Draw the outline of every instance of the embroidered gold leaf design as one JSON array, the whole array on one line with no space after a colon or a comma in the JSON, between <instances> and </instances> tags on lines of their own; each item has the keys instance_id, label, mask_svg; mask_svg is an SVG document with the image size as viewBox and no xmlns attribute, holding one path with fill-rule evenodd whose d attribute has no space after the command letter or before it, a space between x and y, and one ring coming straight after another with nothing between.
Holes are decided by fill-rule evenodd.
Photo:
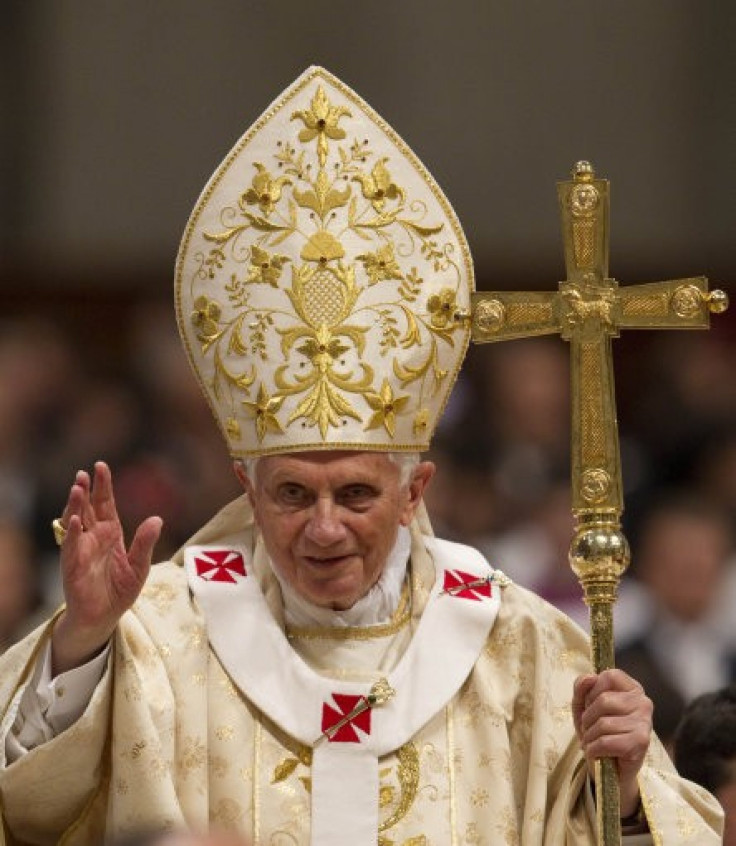
<instances>
[{"instance_id":1,"label":"embroidered gold leaf design","mask_svg":"<svg viewBox=\"0 0 736 846\"><path fill-rule=\"evenodd\" d=\"M392 244L388 244L383 247L379 248L376 252L357 255L357 259L362 262L369 279L369 284L372 285L384 280L395 279L399 280L403 278L402 272L396 260L393 249Z\"/></svg>"},{"instance_id":2,"label":"embroidered gold leaf design","mask_svg":"<svg viewBox=\"0 0 736 846\"><path fill-rule=\"evenodd\" d=\"M394 309L383 308L378 310L379 319L382 331L380 346L381 356L386 355L389 349L397 347L399 334L398 321L394 314Z\"/></svg>"},{"instance_id":3,"label":"embroidered gold leaf design","mask_svg":"<svg viewBox=\"0 0 736 846\"><path fill-rule=\"evenodd\" d=\"M344 250L340 242L330 233L324 230L320 230L309 238L301 252L301 258L307 261L317 262L323 265L333 260L342 258L345 254Z\"/></svg>"},{"instance_id":4,"label":"embroidered gold leaf design","mask_svg":"<svg viewBox=\"0 0 736 846\"><path fill-rule=\"evenodd\" d=\"M281 141L276 142L277 151L275 157L279 168L301 180L305 174L304 161L305 155L305 151L301 150L297 156L295 147L290 144L285 144Z\"/></svg>"},{"instance_id":5,"label":"embroidered gold leaf design","mask_svg":"<svg viewBox=\"0 0 736 846\"><path fill-rule=\"evenodd\" d=\"M329 426L339 426L341 417L348 416L360 421L360 416L350 403L324 379L320 379L311 393L301 401L289 419L288 423L303 418L311 425L318 425L322 439L326 437Z\"/></svg>"},{"instance_id":6,"label":"embroidered gold leaf design","mask_svg":"<svg viewBox=\"0 0 736 846\"><path fill-rule=\"evenodd\" d=\"M278 287L278 283L284 264L290 260L288 256L276 254L270 254L265 250L254 244L251 248L251 264L248 273L247 282L267 283L273 287Z\"/></svg>"},{"instance_id":7,"label":"embroidered gold leaf design","mask_svg":"<svg viewBox=\"0 0 736 846\"><path fill-rule=\"evenodd\" d=\"M284 396L269 396L263 382L260 382L256 402L243 401L242 405L255 421L256 431L260 442L268 431L282 433L283 429L276 416L284 400Z\"/></svg>"},{"instance_id":8,"label":"embroidered gold leaf design","mask_svg":"<svg viewBox=\"0 0 736 846\"><path fill-rule=\"evenodd\" d=\"M304 777L299 777L299 779L303 785L307 793L311 794L312 788L312 781L311 777L306 777L302 776Z\"/></svg>"},{"instance_id":9,"label":"embroidered gold leaf design","mask_svg":"<svg viewBox=\"0 0 736 846\"><path fill-rule=\"evenodd\" d=\"M261 216L245 211L243 214L250 223L252 227L259 231L268 233L283 232L290 233L290 227L280 225L272 222Z\"/></svg>"},{"instance_id":10,"label":"embroidered gold leaf design","mask_svg":"<svg viewBox=\"0 0 736 846\"><path fill-rule=\"evenodd\" d=\"M291 758L287 758L276 766L271 781L272 784L279 783L287 779L295 770L299 764L299 759L290 757Z\"/></svg>"},{"instance_id":11,"label":"embroidered gold leaf design","mask_svg":"<svg viewBox=\"0 0 736 846\"><path fill-rule=\"evenodd\" d=\"M410 396L394 397L393 389L387 379L384 380L379 394L366 392L365 399L374 412L365 427L367 429L372 429L383 425L390 435L394 436L396 415L402 413L410 401Z\"/></svg>"},{"instance_id":12,"label":"embroidered gold leaf design","mask_svg":"<svg viewBox=\"0 0 736 846\"><path fill-rule=\"evenodd\" d=\"M421 340L417 321L412 311L402 304L401 307L407 323L406 330L400 341L402 348L407 349L419 345Z\"/></svg>"},{"instance_id":13,"label":"embroidered gold leaf design","mask_svg":"<svg viewBox=\"0 0 736 846\"><path fill-rule=\"evenodd\" d=\"M403 202L405 192L393 182L386 164L388 158L382 157L375 165L370 174L361 173L352 178L359 182L365 199L369 200L377 212L382 212L387 200L399 200Z\"/></svg>"},{"instance_id":14,"label":"embroidered gold leaf design","mask_svg":"<svg viewBox=\"0 0 736 846\"><path fill-rule=\"evenodd\" d=\"M351 116L349 109L343 106L331 106L323 88L320 84L311 102L309 110L299 110L294 112L290 118L302 120L305 126L299 133L298 137L301 142L308 142L317 138L317 147L320 166L325 166L328 150L328 139L339 140L346 137L346 133L338 124L341 117L346 116Z\"/></svg>"},{"instance_id":15,"label":"embroidered gold leaf design","mask_svg":"<svg viewBox=\"0 0 736 846\"><path fill-rule=\"evenodd\" d=\"M393 786L389 785L382 785L379 790L379 807L383 808L391 805L394 801L395 790Z\"/></svg>"},{"instance_id":16,"label":"embroidered gold leaf design","mask_svg":"<svg viewBox=\"0 0 736 846\"><path fill-rule=\"evenodd\" d=\"M384 833L390 829L406 816L414 802L418 791L420 773L419 764L419 753L415 743L409 742L398 749L396 754L398 759L397 774L400 790L397 806L392 814L387 817L379 826L379 833Z\"/></svg>"},{"instance_id":17,"label":"embroidered gold leaf design","mask_svg":"<svg viewBox=\"0 0 736 846\"><path fill-rule=\"evenodd\" d=\"M444 224L441 224L433 226L423 226L412 220L402 218L399 222L404 226L410 229L423 239L427 238L432 235L438 234L444 228Z\"/></svg>"},{"instance_id":18,"label":"embroidered gold leaf design","mask_svg":"<svg viewBox=\"0 0 736 846\"><path fill-rule=\"evenodd\" d=\"M398 289L400 296L405 300L409 302L414 302L419 294L424 280L418 273L416 267L412 267L408 274L405 275L401 284Z\"/></svg>"},{"instance_id":19,"label":"embroidered gold leaf design","mask_svg":"<svg viewBox=\"0 0 736 846\"><path fill-rule=\"evenodd\" d=\"M257 172L252 181L252 186L245 191L240 200L240 206L244 210L245 204L252 205L257 204L264 215L270 215L279 201L284 187L291 184L291 180L286 175L274 179L263 164L255 162L254 166Z\"/></svg>"},{"instance_id":20,"label":"embroidered gold leaf design","mask_svg":"<svg viewBox=\"0 0 736 846\"><path fill-rule=\"evenodd\" d=\"M249 372L236 374L229 370L224 363L219 349L217 348L214 359L214 374L212 384L213 393L219 398L221 389L221 381L223 380L246 393L255 380L255 369L252 364Z\"/></svg>"},{"instance_id":21,"label":"embroidered gold leaf design","mask_svg":"<svg viewBox=\"0 0 736 846\"><path fill-rule=\"evenodd\" d=\"M334 209L346 205L352 193L349 186L342 191L332 187L324 167L320 169L313 189L302 192L295 188L292 195L300 207L313 209L323 222L328 213Z\"/></svg>"}]
</instances>

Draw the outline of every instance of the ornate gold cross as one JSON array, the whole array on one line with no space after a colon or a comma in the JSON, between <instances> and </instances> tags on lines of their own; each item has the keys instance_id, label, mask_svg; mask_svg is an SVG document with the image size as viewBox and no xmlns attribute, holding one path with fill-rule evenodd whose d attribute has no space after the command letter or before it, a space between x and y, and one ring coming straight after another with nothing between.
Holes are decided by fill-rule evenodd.
<instances>
[{"instance_id":1,"label":"ornate gold cross","mask_svg":"<svg viewBox=\"0 0 736 846\"><path fill-rule=\"evenodd\" d=\"M708 292L706 277L696 277L621 287L608 276L609 230L609 182L596 178L589 162L578 162L571 181L558 183L558 196L561 209L567 277L555 292L477 292L472 300L472 340L480 343L557 333L570 343L572 396L572 504L576 527L570 550L570 564L583 586L584 598L590 610L592 658L596 673L614 666L612 610L620 578L630 561L629 547L620 527L623 500L610 339L618 336L622 328L708 328L710 312L723 312L729 304L724 291ZM615 767L612 758L596 762L596 777L599 843L608 846L620 845L619 798Z\"/></svg>"}]
</instances>

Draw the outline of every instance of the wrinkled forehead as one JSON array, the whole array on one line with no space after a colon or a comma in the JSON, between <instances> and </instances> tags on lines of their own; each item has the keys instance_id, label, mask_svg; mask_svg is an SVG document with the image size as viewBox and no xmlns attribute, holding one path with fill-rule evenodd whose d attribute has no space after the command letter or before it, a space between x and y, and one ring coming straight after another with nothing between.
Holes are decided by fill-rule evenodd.
<instances>
[{"instance_id":1,"label":"wrinkled forehead","mask_svg":"<svg viewBox=\"0 0 736 846\"><path fill-rule=\"evenodd\" d=\"M288 480L306 483L317 483L321 481L343 484L362 481L380 481L387 484L399 478L399 468L386 452L366 451L337 451L337 450L282 453L261 457L258 461L258 470L257 477L259 482Z\"/></svg>"}]
</instances>

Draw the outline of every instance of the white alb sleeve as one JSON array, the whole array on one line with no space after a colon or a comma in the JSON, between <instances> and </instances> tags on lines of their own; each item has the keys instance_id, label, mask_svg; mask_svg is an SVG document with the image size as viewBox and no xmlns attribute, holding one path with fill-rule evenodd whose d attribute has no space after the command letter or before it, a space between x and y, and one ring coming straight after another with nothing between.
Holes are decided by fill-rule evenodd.
<instances>
[{"instance_id":1,"label":"white alb sleeve","mask_svg":"<svg viewBox=\"0 0 736 846\"><path fill-rule=\"evenodd\" d=\"M89 702L96 687L103 675L110 651L110 643L96 656L84 665L51 678L51 650L50 642L39 656L33 675L26 687L19 692L11 706L16 714L4 723L10 726L5 737L0 737L0 752L4 751L7 764L12 763L30 750L50 740L68 728L81 717Z\"/></svg>"}]
</instances>

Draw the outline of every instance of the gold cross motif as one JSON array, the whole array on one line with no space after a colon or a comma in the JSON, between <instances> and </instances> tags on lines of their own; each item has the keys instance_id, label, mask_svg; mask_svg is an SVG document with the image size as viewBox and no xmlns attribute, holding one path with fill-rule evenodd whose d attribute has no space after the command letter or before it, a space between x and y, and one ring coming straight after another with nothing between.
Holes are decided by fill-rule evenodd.
<instances>
[{"instance_id":1,"label":"gold cross motif","mask_svg":"<svg viewBox=\"0 0 736 846\"><path fill-rule=\"evenodd\" d=\"M609 230L609 182L596 178L589 162L576 163L572 180L558 183L558 196L561 209L567 278L554 292L477 292L472 301L472 341L482 343L556 333L570 343L572 398L572 501L576 527L570 550L570 563L581 583L590 612L593 665L597 673L614 666L612 609L621 575L629 564L629 548L620 528L623 499L612 364L611 341L624 328L708 328L710 314L725 311L729 300L723 291L708 292L707 278L695 277L622 287L608 276ZM619 800L614 761L605 759L596 763L596 773L599 843L611 846L620 844Z\"/></svg>"}]
</instances>

